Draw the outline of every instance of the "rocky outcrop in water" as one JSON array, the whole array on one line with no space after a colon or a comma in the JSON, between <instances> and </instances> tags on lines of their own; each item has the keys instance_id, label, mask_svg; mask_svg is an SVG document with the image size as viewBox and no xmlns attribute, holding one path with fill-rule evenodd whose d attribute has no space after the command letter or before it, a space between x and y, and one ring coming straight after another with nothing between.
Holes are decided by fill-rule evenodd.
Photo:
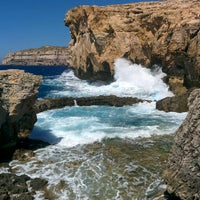
<instances>
[{"instance_id":1,"label":"rocky outcrop in water","mask_svg":"<svg viewBox=\"0 0 200 200\"><path fill-rule=\"evenodd\" d=\"M74 98L70 97L54 98L49 98L37 100L34 106L34 109L37 113L52 109L62 108L65 106L89 106L93 105L108 106L114 106L119 107L128 105L132 105L140 102L144 102L145 100L140 99L131 97L118 97L114 95L109 95L111 96L102 96L86 97Z\"/></svg>"},{"instance_id":2,"label":"rocky outcrop in water","mask_svg":"<svg viewBox=\"0 0 200 200\"><path fill-rule=\"evenodd\" d=\"M174 91L181 92L172 86L177 84L182 86L184 91L183 83L186 87L196 86L200 86L200 24L200 16L199 12L200 0L166 0L168 1L139 3L101 7L93 6L79 6L74 8L67 13L65 20L65 24L70 28L71 34L71 41L68 47L69 53L68 62L69 66L74 67L78 76L87 79L97 79L106 80L111 78L114 70L113 68L115 59L122 57L128 58L135 63L140 63L149 68L155 64L162 65L163 71L168 74L171 87Z\"/></svg>"},{"instance_id":3,"label":"rocky outcrop in water","mask_svg":"<svg viewBox=\"0 0 200 200\"><path fill-rule=\"evenodd\" d=\"M171 97L167 97L163 99L157 101L156 104L156 109L165 111L166 112L179 112L179 113L183 112L187 112L188 110L188 98L190 94L192 91L192 89L184 93L176 96Z\"/></svg>"},{"instance_id":4,"label":"rocky outcrop in water","mask_svg":"<svg viewBox=\"0 0 200 200\"><path fill-rule=\"evenodd\" d=\"M28 66L26 65L33 66L41 65L48 66L52 66L57 65L55 66L63 65L67 65L67 62L68 52L66 47L48 46L43 46L45 47L30 49L24 50L11 53L10 53L2 60L2 64L5 65L17 65Z\"/></svg>"},{"instance_id":5,"label":"rocky outcrop in water","mask_svg":"<svg viewBox=\"0 0 200 200\"><path fill-rule=\"evenodd\" d=\"M15 147L19 138L26 138L29 134L33 127L37 119L35 110L33 108L38 90L39 86L42 82L42 78L39 76L33 75L29 73L26 73L22 70L0 70L0 160L7 156L5 151L12 151L12 148L16 148Z\"/></svg>"},{"instance_id":6,"label":"rocky outcrop in water","mask_svg":"<svg viewBox=\"0 0 200 200\"><path fill-rule=\"evenodd\" d=\"M183 123L177 131L176 133L175 140L172 152L169 158L167 171L166 169L165 174L165 180L167 183L167 189L168 193L178 197L182 200L190 200L188 199L199 200L200 198L200 117L199 119L200 113L200 88L192 92L188 100L189 110L188 114L186 118Z\"/></svg>"}]
</instances>

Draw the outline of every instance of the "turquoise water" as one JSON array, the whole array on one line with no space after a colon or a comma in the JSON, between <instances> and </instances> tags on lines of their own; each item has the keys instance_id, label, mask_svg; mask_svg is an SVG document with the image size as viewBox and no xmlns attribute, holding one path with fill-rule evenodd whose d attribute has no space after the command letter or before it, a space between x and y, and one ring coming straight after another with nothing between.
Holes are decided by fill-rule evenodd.
<instances>
[{"instance_id":1,"label":"turquoise water","mask_svg":"<svg viewBox=\"0 0 200 200\"><path fill-rule=\"evenodd\" d=\"M38 114L38 120L30 137L36 139L41 139L55 145L35 151L36 157L30 158L27 162L19 161L13 161L9 164L17 174L21 174L25 173L32 177L40 177L48 180L49 184L47 191L45 192L38 191L36 199L44 199L47 192L51 196L51 199L68 199L72 200L93 199L107 200L112 199L152 199L147 197L153 183L157 187L162 187L161 170L163 166L162 164L167 157L171 142L166 135L172 135L185 117L186 113L166 113L155 109L155 101L151 103L144 102L130 106L118 107L98 106L82 107L76 106L42 112ZM133 64L128 61L123 59L118 59L115 64L115 82L105 84L101 82L88 82L75 77L73 71L62 67L54 72L53 68L49 68L48 74L45 74L43 67L34 68L39 74L43 70L44 84L40 87L39 98L68 96L77 97L113 94L119 96L129 96L152 100L157 100L174 94L168 91L168 86L161 80L165 75L157 66L152 71L141 66Z\"/></svg>"},{"instance_id":2,"label":"turquoise water","mask_svg":"<svg viewBox=\"0 0 200 200\"><path fill-rule=\"evenodd\" d=\"M62 109L48 111L38 114L38 121L30 138L41 139L54 144L58 142L69 147L80 144L85 144L101 140L106 137L112 138L115 137L125 138L148 137L154 134L161 134L172 133L177 127L186 114L168 113L163 112L155 109L155 101L148 103L147 102L136 104L132 106L125 106L120 108L114 107L102 106L80 107L76 105L73 107L66 107ZM93 83L78 79L71 70L67 69L60 74L62 75L45 76L43 85L40 89L39 97L52 97L68 96L76 98L77 97L101 95L108 95L113 94L119 96L129 96L152 100L157 100L164 97L173 95L168 89L167 85L161 79L166 75L158 68L156 68L152 71L139 65L132 64L128 61L124 59L118 59L115 64L115 82L108 84L104 84L101 82L93 82Z\"/></svg>"}]
</instances>

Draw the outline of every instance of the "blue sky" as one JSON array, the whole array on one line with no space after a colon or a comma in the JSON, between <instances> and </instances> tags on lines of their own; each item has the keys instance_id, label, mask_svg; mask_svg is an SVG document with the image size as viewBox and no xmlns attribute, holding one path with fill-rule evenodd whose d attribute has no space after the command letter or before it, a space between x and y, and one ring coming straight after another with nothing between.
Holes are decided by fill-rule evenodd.
<instances>
[{"instance_id":1,"label":"blue sky","mask_svg":"<svg viewBox=\"0 0 200 200\"><path fill-rule=\"evenodd\" d=\"M70 39L69 29L64 25L64 18L67 11L72 8L78 5L101 5L118 4L138 2L144 1L146 0L0 0L0 61L7 53L19 50L30 48L35 48L40 47L46 45L67 46Z\"/></svg>"}]
</instances>

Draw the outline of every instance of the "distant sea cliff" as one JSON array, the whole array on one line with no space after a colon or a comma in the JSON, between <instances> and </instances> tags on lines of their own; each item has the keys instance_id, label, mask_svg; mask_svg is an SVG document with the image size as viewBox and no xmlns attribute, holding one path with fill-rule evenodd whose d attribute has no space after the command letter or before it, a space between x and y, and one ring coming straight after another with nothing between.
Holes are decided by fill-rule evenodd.
<instances>
[{"instance_id":1,"label":"distant sea cliff","mask_svg":"<svg viewBox=\"0 0 200 200\"><path fill-rule=\"evenodd\" d=\"M28 66L26 65L33 66L39 66L43 65L52 66L67 65L68 51L66 47L52 46L45 46L38 48L28 49L10 53L2 60L2 65L17 65Z\"/></svg>"}]
</instances>

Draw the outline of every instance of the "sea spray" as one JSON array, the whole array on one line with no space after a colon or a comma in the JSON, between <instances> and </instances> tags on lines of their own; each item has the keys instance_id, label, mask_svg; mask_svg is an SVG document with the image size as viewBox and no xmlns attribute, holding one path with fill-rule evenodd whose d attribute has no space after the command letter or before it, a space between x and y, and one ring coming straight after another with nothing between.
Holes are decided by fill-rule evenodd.
<instances>
[{"instance_id":1,"label":"sea spray","mask_svg":"<svg viewBox=\"0 0 200 200\"><path fill-rule=\"evenodd\" d=\"M157 100L163 98L167 96L171 96L173 95L169 90L167 85L162 80L165 75L159 67L154 67L152 70L144 67L142 65L134 64L128 60L123 58L120 59L117 59L115 63L115 73L114 77L116 81L116 82L112 84L116 84L117 83L120 87L124 86L124 88L134 95L140 98L144 98L144 97Z\"/></svg>"},{"instance_id":2,"label":"sea spray","mask_svg":"<svg viewBox=\"0 0 200 200\"><path fill-rule=\"evenodd\" d=\"M78 107L78 105L76 99L72 100L74 101L74 106Z\"/></svg>"},{"instance_id":3,"label":"sea spray","mask_svg":"<svg viewBox=\"0 0 200 200\"><path fill-rule=\"evenodd\" d=\"M127 60L120 58L122 59L117 59L114 66L115 70L115 74L114 76L115 80L111 83L107 84L97 81L92 83L87 81L78 79L70 69L62 73L62 75L56 78L52 84L52 79L48 79L48 78L44 81L44 85L53 85L53 90L48 93L48 97L62 96L79 97L89 96L108 95L114 95L122 97L136 97L144 99L157 100L169 96L174 95L168 90L168 86L164 83L162 79L165 75L160 68L156 68L153 70L148 69L137 64L134 64Z\"/></svg>"}]
</instances>

